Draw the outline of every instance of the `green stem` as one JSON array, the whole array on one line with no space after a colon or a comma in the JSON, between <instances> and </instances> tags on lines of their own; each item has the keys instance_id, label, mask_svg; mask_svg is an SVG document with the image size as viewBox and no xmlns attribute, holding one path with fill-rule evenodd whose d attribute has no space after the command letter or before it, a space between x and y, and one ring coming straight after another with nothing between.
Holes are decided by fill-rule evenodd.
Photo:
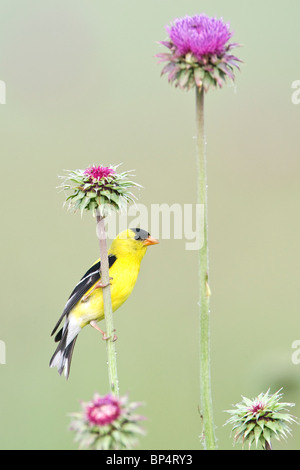
<instances>
[{"instance_id":1,"label":"green stem","mask_svg":"<svg viewBox=\"0 0 300 470\"><path fill-rule=\"evenodd\" d=\"M203 207L204 211L203 244L199 251L199 289L200 297L199 301L200 315L200 391L201 405L203 420L205 445L207 450L211 450L216 448L215 440L212 405L211 392L210 363L210 291L208 283L209 264L208 255L208 230L207 207L207 187L206 164L206 147L204 125L204 91L196 89L196 116L197 138L197 162L198 186L197 203Z\"/></svg>"},{"instance_id":2,"label":"green stem","mask_svg":"<svg viewBox=\"0 0 300 470\"><path fill-rule=\"evenodd\" d=\"M97 233L99 240L101 266L100 270L101 282L105 287L102 288L103 294L104 310L106 326L106 334L108 338L106 341L107 348L108 368L109 381L111 392L115 396L119 397L119 387L117 371L116 352L114 337L113 315L112 308L110 284L108 254L104 218L98 212L96 216L97 224Z\"/></svg>"}]
</instances>

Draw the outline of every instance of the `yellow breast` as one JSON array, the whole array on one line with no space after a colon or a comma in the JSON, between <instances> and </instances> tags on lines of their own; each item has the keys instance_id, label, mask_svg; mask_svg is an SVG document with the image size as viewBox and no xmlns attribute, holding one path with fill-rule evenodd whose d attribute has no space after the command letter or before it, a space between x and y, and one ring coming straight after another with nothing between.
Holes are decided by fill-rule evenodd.
<instances>
[{"instance_id":1,"label":"yellow breast","mask_svg":"<svg viewBox=\"0 0 300 470\"><path fill-rule=\"evenodd\" d=\"M130 295L133 289L137 279L140 267L140 263L134 257L118 258L110 269L109 274L112 279L111 282L111 288L112 310L115 311L123 304ZM96 288L91 294L85 302L80 301L75 305L70 314L76 318L82 328L92 321L100 321L104 319L104 310L102 288ZM93 285L90 290L92 292Z\"/></svg>"}]
</instances>

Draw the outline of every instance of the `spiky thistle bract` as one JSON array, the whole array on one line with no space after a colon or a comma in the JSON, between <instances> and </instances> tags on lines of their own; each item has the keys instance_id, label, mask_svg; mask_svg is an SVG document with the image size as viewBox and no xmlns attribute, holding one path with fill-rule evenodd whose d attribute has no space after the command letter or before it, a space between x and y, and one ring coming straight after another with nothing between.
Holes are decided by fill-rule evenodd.
<instances>
[{"instance_id":1,"label":"spiky thistle bract","mask_svg":"<svg viewBox=\"0 0 300 470\"><path fill-rule=\"evenodd\" d=\"M249 450L255 443L256 449L260 443L263 449L272 449L271 441L275 437L278 441L282 438L286 439L291 433L290 425L293 423L299 424L298 418L288 413L288 409L295 405L292 403L279 402L283 395L281 389L272 395L269 389L266 393L262 393L255 398L251 400L243 396L242 402L236 404L234 409L225 411L231 415L225 424L231 424L234 435L234 442L242 442L243 446L248 441Z\"/></svg>"},{"instance_id":2,"label":"spiky thistle bract","mask_svg":"<svg viewBox=\"0 0 300 470\"><path fill-rule=\"evenodd\" d=\"M103 217L109 214L113 210L119 211L125 208L127 204L134 201L135 197L130 189L141 186L128 178L132 175L132 170L121 172L116 172L119 165L106 167L93 165L84 170L81 169L66 171L66 175L59 177L64 180L59 187L68 193L72 192L66 199L69 208L75 211L80 210L82 214L85 211L92 211L94 215L97 211Z\"/></svg>"}]
</instances>

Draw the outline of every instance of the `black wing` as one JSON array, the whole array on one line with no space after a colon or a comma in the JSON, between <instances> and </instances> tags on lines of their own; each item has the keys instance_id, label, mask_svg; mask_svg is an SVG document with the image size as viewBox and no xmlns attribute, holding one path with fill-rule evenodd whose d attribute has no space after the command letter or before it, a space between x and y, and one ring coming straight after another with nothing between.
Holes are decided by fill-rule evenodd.
<instances>
[{"instance_id":1,"label":"black wing","mask_svg":"<svg viewBox=\"0 0 300 470\"><path fill-rule=\"evenodd\" d=\"M75 287L70 296L66 304L63 312L53 330L51 334L52 335L55 333L60 324L62 320L72 309L81 298L100 278L100 274L101 262L97 261L85 274L78 283ZM113 265L116 260L116 256L112 255L108 255L109 263L109 269Z\"/></svg>"}]
</instances>

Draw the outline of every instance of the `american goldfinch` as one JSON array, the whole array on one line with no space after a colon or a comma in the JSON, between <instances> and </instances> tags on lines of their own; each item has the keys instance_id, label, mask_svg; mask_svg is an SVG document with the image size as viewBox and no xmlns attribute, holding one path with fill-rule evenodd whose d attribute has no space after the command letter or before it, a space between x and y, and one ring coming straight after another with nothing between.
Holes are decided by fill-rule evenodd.
<instances>
[{"instance_id":1,"label":"american goldfinch","mask_svg":"<svg viewBox=\"0 0 300 470\"><path fill-rule=\"evenodd\" d=\"M51 336L55 333L64 317L65 321L64 325L58 332L55 337L55 341L59 343L50 361L50 367L57 367L60 375L64 372L64 374L68 379L72 356L77 337L82 328L89 324L103 333L97 325L98 322L104 319L104 310L102 290L103 285L101 284L100 273L101 262L99 258L79 281L72 292L66 304L63 312L53 330ZM123 231L114 239L108 252L109 268L109 272L111 288L112 311L117 310L126 300L130 296L138 277L141 262L147 250L147 246L159 243L155 238L151 237L149 233L142 229L136 228Z\"/></svg>"}]
</instances>

